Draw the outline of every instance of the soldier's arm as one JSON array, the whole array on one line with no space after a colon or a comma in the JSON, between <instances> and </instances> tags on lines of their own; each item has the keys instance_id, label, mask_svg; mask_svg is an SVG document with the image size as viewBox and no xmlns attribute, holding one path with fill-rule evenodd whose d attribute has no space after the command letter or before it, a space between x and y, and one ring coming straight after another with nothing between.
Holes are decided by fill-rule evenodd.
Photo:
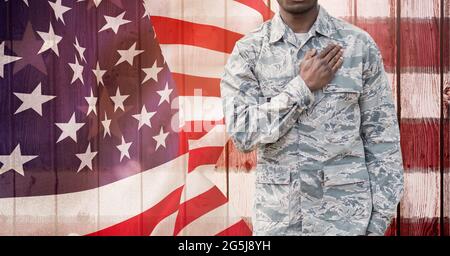
<instances>
[{"instance_id":1,"label":"soldier's arm","mask_svg":"<svg viewBox=\"0 0 450 256\"><path fill-rule=\"evenodd\" d=\"M258 145L276 142L281 137L290 129L291 129L303 111L311 106L314 101L314 96L303 80L299 75L289 81L284 90L278 95L269 99L264 98L261 91L259 83L254 74L252 61L246 52L242 52L237 43L228 61L221 82L221 91L227 131L238 149L245 152L255 149Z\"/></svg>"},{"instance_id":2,"label":"soldier's arm","mask_svg":"<svg viewBox=\"0 0 450 256\"><path fill-rule=\"evenodd\" d=\"M369 48L365 55L363 63L363 78L364 86L362 94L360 98L361 118L361 134L364 144L366 163L369 173L373 203L373 209L367 232L371 235L384 235L385 232L396 213L396 209L403 193L403 165L400 141L400 134L397 116L395 106L393 100L392 90L385 71L381 54L373 39L369 37Z\"/></svg>"}]
</instances>

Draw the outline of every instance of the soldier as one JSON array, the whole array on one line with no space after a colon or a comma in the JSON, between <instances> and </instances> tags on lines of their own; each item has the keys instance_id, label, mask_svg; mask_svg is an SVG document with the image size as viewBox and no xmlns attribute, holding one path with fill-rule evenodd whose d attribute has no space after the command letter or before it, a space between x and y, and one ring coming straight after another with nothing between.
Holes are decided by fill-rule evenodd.
<instances>
[{"instance_id":1,"label":"soldier","mask_svg":"<svg viewBox=\"0 0 450 256\"><path fill-rule=\"evenodd\" d=\"M385 72L379 48L368 33L342 20L332 17L314 0L278 0L281 9L275 16L237 42L225 68L221 83L221 90L227 131L238 149L246 153L257 148L256 187L254 209L254 235L383 235L396 212L396 208L403 193L403 168L398 121L391 88Z\"/></svg>"}]
</instances>

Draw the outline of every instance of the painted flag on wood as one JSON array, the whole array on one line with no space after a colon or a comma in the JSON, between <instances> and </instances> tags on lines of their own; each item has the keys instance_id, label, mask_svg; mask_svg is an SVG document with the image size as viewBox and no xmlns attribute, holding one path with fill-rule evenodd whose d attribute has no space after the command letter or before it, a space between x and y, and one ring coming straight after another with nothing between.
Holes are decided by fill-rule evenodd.
<instances>
[{"instance_id":1,"label":"painted flag on wood","mask_svg":"<svg viewBox=\"0 0 450 256\"><path fill-rule=\"evenodd\" d=\"M212 171L227 141L219 95L219 75L236 40L270 17L271 13L263 1L155 0L138 1L106 0L16 0L0 1L0 235L251 235L251 229L233 209L220 186L207 177ZM181 129L200 125L201 129ZM202 95L195 94L196 89L201 89Z\"/></svg>"}]
</instances>

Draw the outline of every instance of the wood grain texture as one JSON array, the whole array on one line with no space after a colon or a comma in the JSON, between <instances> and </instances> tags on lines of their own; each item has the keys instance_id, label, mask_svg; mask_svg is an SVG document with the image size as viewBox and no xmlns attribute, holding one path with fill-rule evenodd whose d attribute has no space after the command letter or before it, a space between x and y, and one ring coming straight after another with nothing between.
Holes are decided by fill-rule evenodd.
<instances>
[{"instance_id":1,"label":"wood grain texture","mask_svg":"<svg viewBox=\"0 0 450 256\"><path fill-rule=\"evenodd\" d=\"M443 193L442 197L443 201L443 217L442 215L443 227L442 234L446 236L450 236L450 110L450 105L444 105L443 118L443 154ZM441 40L442 54L443 52L442 61L442 77L443 89L450 88L450 17L450 0L444 0L443 15L445 19L441 22L442 26L443 36Z\"/></svg>"},{"instance_id":2,"label":"wood grain texture","mask_svg":"<svg viewBox=\"0 0 450 256\"><path fill-rule=\"evenodd\" d=\"M428 118L436 115L432 113L440 110L439 77L439 62L435 60L439 58L439 41L435 39L439 37L439 16L440 4L438 0L428 1L400 0L401 17L419 16L428 18L422 20L423 24L403 22L400 24L401 82L400 86L401 104L401 114L402 152L406 161L405 172L413 173L422 175L405 175L405 191L400 208L400 235L413 236L432 236L440 234L440 222L438 217L441 207L439 195L440 191L440 163L430 163L433 159L439 159L440 135L440 118ZM409 122L420 123L420 129L409 129ZM414 113L422 113L413 120L402 119L405 116L414 116ZM407 31L413 31L421 37L411 37L412 33ZM414 80L408 79L412 74L418 78ZM414 97L424 98L411 102ZM423 138L426 138L426 147L424 147ZM412 225L401 225L406 222ZM420 93L433 91L436 93ZM423 59L429 60L423 64ZM429 222L430 217L434 220Z\"/></svg>"}]
</instances>

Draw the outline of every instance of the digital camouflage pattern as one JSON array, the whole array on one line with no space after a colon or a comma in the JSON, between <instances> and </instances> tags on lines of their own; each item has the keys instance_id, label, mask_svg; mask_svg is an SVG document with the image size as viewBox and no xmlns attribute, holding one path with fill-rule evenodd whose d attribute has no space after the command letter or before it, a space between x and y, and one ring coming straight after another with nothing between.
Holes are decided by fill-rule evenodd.
<instances>
[{"instance_id":1,"label":"digital camouflage pattern","mask_svg":"<svg viewBox=\"0 0 450 256\"><path fill-rule=\"evenodd\" d=\"M257 149L256 189L254 219L254 235L383 235L396 211L396 207L403 193L403 168L398 121L391 88L386 75L379 49L368 33L342 20L332 17L321 7L318 17L308 34L308 38L302 45L298 42L294 32L284 23L279 13L237 42L225 68L221 83L221 90L227 131L238 149L245 152ZM329 84L321 90L311 92L299 75L299 63L309 49L314 48L321 51L331 42L338 43L345 48L343 65Z\"/></svg>"}]
</instances>

